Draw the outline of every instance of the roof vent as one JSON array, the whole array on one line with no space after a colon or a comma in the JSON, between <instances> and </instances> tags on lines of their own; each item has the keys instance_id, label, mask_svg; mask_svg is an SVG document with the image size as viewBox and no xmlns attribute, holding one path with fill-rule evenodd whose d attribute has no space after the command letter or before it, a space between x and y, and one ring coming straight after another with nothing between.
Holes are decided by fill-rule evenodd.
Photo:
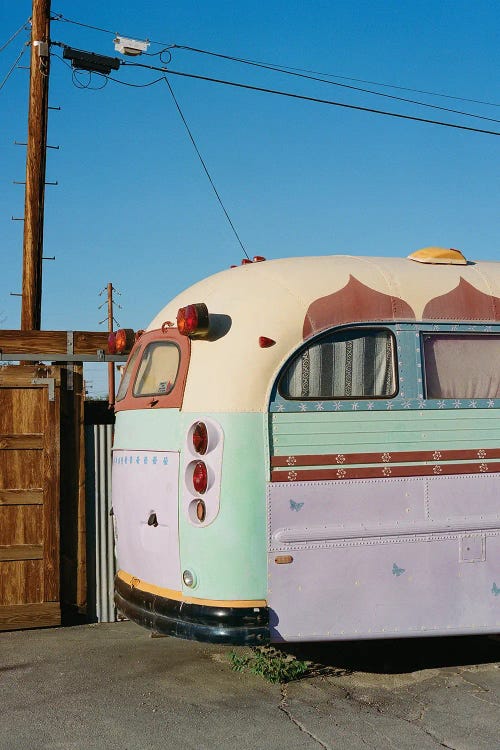
<instances>
[{"instance_id":1,"label":"roof vent","mask_svg":"<svg viewBox=\"0 0 500 750\"><path fill-rule=\"evenodd\" d=\"M436 247L426 247L415 252L408 256L409 259L422 263L433 264L467 265L467 261L463 254L459 251L460 250Z\"/></svg>"}]
</instances>

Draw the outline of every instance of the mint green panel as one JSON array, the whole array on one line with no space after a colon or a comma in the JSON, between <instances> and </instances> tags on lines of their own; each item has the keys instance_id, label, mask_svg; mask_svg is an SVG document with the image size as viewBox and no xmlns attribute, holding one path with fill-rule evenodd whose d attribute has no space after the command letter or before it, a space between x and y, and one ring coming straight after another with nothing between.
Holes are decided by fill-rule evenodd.
<instances>
[{"instance_id":1,"label":"mint green panel","mask_svg":"<svg viewBox=\"0 0 500 750\"><path fill-rule=\"evenodd\" d=\"M285 414L273 413L272 418L273 455L295 455L342 453L358 453L383 451L401 451L486 448L500 446L500 422L497 411L490 409L478 409L458 410L407 411L328 412Z\"/></svg>"},{"instance_id":2,"label":"mint green panel","mask_svg":"<svg viewBox=\"0 0 500 750\"><path fill-rule=\"evenodd\" d=\"M264 443L264 426L267 415L257 413L235 414L182 414L184 436L194 421L209 418L219 424L224 434L224 442L222 464L222 477L219 514L211 524L196 527L189 521L182 502L179 515L180 535L181 569L188 568L196 574L198 583L195 589L183 588L185 594L201 598L246 600L267 599L266 518L266 470L267 460ZM181 467L181 494L184 489L183 469Z\"/></svg>"},{"instance_id":3,"label":"mint green panel","mask_svg":"<svg viewBox=\"0 0 500 750\"><path fill-rule=\"evenodd\" d=\"M159 410L147 409L140 409L136 410L125 410L117 413L113 448L117 449L152 450L169 450L173 451L180 450L182 437L180 431L180 412L176 409L163 409Z\"/></svg>"},{"instance_id":4,"label":"mint green panel","mask_svg":"<svg viewBox=\"0 0 500 750\"><path fill-rule=\"evenodd\" d=\"M268 460L264 445L264 438L267 416L260 413L233 414L183 413L173 409L144 410L124 410L117 414L114 448L119 449L180 451L179 506L179 526L181 571L187 568L195 572L198 582L196 589L184 588L184 594L207 599L233 599L240 600L265 599L267 590L266 523L266 470ZM220 426L224 434L219 514L210 525L192 526L185 511L184 456L187 433L193 422L209 418Z\"/></svg>"}]
</instances>

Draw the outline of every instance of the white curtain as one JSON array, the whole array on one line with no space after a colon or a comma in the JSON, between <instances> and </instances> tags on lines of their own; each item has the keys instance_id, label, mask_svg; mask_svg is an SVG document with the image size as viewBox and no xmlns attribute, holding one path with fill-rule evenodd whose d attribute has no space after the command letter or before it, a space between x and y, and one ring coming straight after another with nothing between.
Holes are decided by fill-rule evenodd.
<instances>
[{"instance_id":1,"label":"white curtain","mask_svg":"<svg viewBox=\"0 0 500 750\"><path fill-rule=\"evenodd\" d=\"M280 384L280 390L283 396L296 399L305 398L324 399L374 397L386 397L394 394L395 386L394 347L392 334L386 330L366 331L359 332L347 332L334 334L321 338L297 355L286 370Z\"/></svg>"}]
</instances>

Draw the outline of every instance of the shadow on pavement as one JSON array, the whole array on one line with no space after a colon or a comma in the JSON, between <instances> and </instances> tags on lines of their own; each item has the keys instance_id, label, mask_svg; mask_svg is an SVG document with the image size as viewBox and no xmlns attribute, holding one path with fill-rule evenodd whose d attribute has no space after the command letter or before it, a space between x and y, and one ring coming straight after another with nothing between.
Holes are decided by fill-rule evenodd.
<instances>
[{"instance_id":1,"label":"shadow on pavement","mask_svg":"<svg viewBox=\"0 0 500 750\"><path fill-rule=\"evenodd\" d=\"M280 649L302 660L313 662L317 667L317 673L335 670L391 674L402 674L426 669L494 663L500 660L500 638L496 636L457 636L447 637L361 641L347 641L332 643L280 644Z\"/></svg>"}]
</instances>

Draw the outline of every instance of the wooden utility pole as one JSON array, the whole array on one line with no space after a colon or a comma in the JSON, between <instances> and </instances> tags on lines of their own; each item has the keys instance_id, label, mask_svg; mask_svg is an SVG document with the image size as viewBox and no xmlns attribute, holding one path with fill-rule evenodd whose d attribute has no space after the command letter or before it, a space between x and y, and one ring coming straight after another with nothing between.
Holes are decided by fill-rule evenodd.
<instances>
[{"instance_id":1,"label":"wooden utility pole","mask_svg":"<svg viewBox=\"0 0 500 750\"><path fill-rule=\"evenodd\" d=\"M51 0L32 0L32 17L30 79L26 175L23 252L23 268L21 326L21 330L40 330L41 324L42 270L44 203L46 165L49 74L50 10Z\"/></svg>"},{"instance_id":2,"label":"wooden utility pole","mask_svg":"<svg viewBox=\"0 0 500 750\"><path fill-rule=\"evenodd\" d=\"M115 400L115 366L113 362L108 362L108 399L109 407L114 406ZM112 283L107 283L107 296L108 318L108 333L112 333L114 324L113 305L113 287Z\"/></svg>"}]
</instances>

